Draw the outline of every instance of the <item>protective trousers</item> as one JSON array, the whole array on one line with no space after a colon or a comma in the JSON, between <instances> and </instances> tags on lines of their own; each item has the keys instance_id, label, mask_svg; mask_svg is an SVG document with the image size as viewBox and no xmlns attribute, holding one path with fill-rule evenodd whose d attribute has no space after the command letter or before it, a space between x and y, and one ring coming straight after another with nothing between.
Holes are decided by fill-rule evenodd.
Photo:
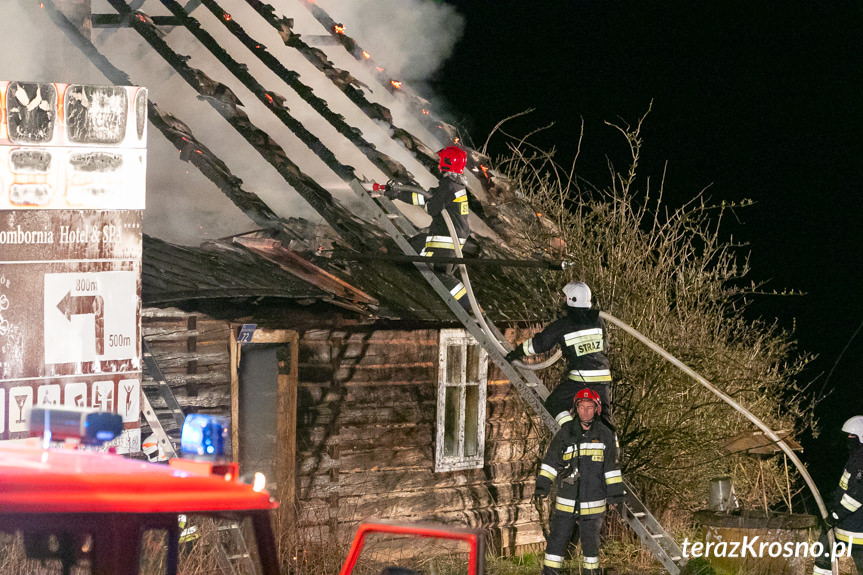
<instances>
[{"instance_id":1,"label":"protective trousers","mask_svg":"<svg viewBox=\"0 0 863 575\"><path fill-rule=\"evenodd\" d=\"M850 554L855 565L857 573L863 574L863 542L857 537L843 537L841 532L837 533L838 529L834 534L837 546L837 559L841 556L847 556L847 547L850 539L854 539L851 547ZM822 554L816 557L813 572L814 575L832 575L831 558L831 549L826 531L822 531L819 541L824 551ZM838 546L844 544L844 546Z\"/></svg>"},{"instance_id":2,"label":"protective trousers","mask_svg":"<svg viewBox=\"0 0 863 575\"><path fill-rule=\"evenodd\" d=\"M471 312L471 307L464 284L455 276L455 264L432 264L430 267L437 277L450 292L450 293L466 311ZM432 262L435 256L442 257L456 257L455 250L438 247L431 251L427 251L426 245L428 236L424 233L411 238L410 242L412 246L420 255L428 255Z\"/></svg>"},{"instance_id":3,"label":"protective trousers","mask_svg":"<svg viewBox=\"0 0 863 575\"><path fill-rule=\"evenodd\" d=\"M571 412L575 395L582 389L591 389L599 395L601 402L601 418L606 421L610 420L612 414L609 387L608 383L589 383L572 381L565 374L563 380L554 388L545 401L545 408L557 420L560 425L572 419Z\"/></svg>"},{"instance_id":4,"label":"protective trousers","mask_svg":"<svg viewBox=\"0 0 863 575\"><path fill-rule=\"evenodd\" d=\"M552 515L544 560L543 575L558 575L565 559L570 541L574 544L580 537L583 557L582 562L582 573L586 575L599 575L600 571L599 561L600 541L600 534L604 521L604 513L587 516L581 516L577 513L564 512L556 509Z\"/></svg>"}]
</instances>

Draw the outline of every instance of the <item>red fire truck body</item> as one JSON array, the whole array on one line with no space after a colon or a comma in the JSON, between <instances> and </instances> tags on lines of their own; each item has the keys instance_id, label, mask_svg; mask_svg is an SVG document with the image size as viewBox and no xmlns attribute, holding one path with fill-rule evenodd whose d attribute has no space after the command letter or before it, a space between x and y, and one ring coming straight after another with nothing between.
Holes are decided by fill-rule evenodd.
<instances>
[{"instance_id":1,"label":"red fire truck body","mask_svg":"<svg viewBox=\"0 0 863 575\"><path fill-rule=\"evenodd\" d=\"M134 575L139 571L142 535L148 529L167 531L166 574L176 573L180 530L177 516L188 514L205 515L218 518L251 519L262 572L266 575L278 575L279 565L269 513L279 505L267 494L237 480L235 465L227 465L228 474L222 475L197 473L180 468L126 459L120 456L73 449L42 449L37 442L22 445L0 444L0 532L23 533L27 553L61 559L65 567L84 559L93 575ZM53 537L53 550L47 550L49 536Z\"/></svg>"}]
</instances>

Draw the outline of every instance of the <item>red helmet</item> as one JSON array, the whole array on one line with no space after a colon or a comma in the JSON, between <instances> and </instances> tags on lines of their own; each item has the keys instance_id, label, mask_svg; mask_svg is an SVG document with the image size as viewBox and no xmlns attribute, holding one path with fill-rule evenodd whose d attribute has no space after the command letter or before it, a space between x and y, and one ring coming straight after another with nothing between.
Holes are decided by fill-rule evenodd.
<instances>
[{"instance_id":1,"label":"red helmet","mask_svg":"<svg viewBox=\"0 0 863 575\"><path fill-rule=\"evenodd\" d=\"M594 391L590 389L586 388L578 391L574 399L574 406L577 406L580 400L589 400L594 402L597 410L597 414L601 414L601 401L599 395Z\"/></svg>"},{"instance_id":2,"label":"red helmet","mask_svg":"<svg viewBox=\"0 0 863 575\"><path fill-rule=\"evenodd\" d=\"M456 146L449 146L438 151L439 161L439 169L444 172L449 172L462 173L467 163L467 156L464 150Z\"/></svg>"}]
</instances>

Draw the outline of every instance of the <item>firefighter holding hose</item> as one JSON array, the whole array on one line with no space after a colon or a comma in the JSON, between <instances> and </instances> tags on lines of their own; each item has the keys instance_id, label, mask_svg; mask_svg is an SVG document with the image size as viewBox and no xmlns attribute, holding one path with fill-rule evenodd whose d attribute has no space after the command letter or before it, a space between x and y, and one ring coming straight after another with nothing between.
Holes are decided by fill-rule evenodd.
<instances>
[{"instance_id":1,"label":"firefighter holding hose","mask_svg":"<svg viewBox=\"0 0 863 575\"><path fill-rule=\"evenodd\" d=\"M611 405L609 387L612 381L609 360L606 354L607 342L604 323L600 318L598 309L591 309L591 291L587 284L580 282L569 282L562 290L566 299L566 315L550 324L538 334L516 346L505 358L510 362L548 351L558 344L569 366L562 379L545 401L545 407L561 426L573 418L570 409L576 393L583 389L590 389L600 397L603 416L607 422L611 416Z\"/></svg>"},{"instance_id":2,"label":"firefighter holding hose","mask_svg":"<svg viewBox=\"0 0 863 575\"><path fill-rule=\"evenodd\" d=\"M470 234L467 182L464 172L467 161L467 154L461 147L449 146L438 151L439 162L438 166L442 176L438 185L426 191L422 188L390 181L384 188L384 195L388 198L423 207L433 219L427 232L413 237L410 242L419 255L431 258L438 257L455 257L456 253L452 238L444 218L444 212L449 215L464 255L476 255L477 250L475 242L468 242ZM434 265L434 270L453 296L465 310L470 310L470 305L464 284L453 275L454 265Z\"/></svg>"},{"instance_id":3,"label":"firefighter holding hose","mask_svg":"<svg viewBox=\"0 0 863 575\"><path fill-rule=\"evenodd\" d=\"M858 573L863 573L863 416L854 416L846 421L841 428L847 435L849 457L839 481L835 494L833 505L825 521L828 529L833 529L837 546L842 545L842 550L847 550L847 546L851 546L850 553ZM823 555L816 557L813 571L814 575L832 575L831 558L832 553L825 529L819 540L825 551ZM842 551L837 548L837 556Z\"/></svg>"}]
</instances>

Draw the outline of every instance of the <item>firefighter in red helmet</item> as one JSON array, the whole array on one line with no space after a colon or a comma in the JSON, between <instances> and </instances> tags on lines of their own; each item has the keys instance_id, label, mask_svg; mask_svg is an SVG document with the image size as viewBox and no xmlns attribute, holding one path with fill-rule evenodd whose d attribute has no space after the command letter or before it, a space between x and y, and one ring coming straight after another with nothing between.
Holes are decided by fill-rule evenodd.
<instances>
[{"instance_id":1,"label":"firefighter in red helmet","mask_svg":"<svg viewBox=\"0 0 863 575\"><path fill-rule=\"evenodd\" d=\"M426 191L420 188L396 183L388 183L385 193L386 197L423 207L432 218L428 231L411 239L411 243L421 256L432 257L456 257L452 236L443 215L444 211L450 216L463 252L469 254L476 254L476 244L467 242L470 236L467 182L464 172L467 162L467 153L459 146L449 146L438 151L438 167L442 174L439 185ZM453 276L454 265L435 266L435 271L441 272L440 279L449 288L452 295L467 310L470 306L464 285Z\"/></svg>"},{"instance_id":2,"label":"firefighter in red helmet","mask_svg":"<svg viewBox=\"0 0 863 575\"><path fill-rule=\"evenodd\" d=\"M575 418L564 423L552 440L542 462L536 481L534 498L547 497L554 482L559 484L550 525L543 565L543 575L557 575L562 567L571 541L581 540L582 554L582 574L599 575L600 532L603 526L606 507L614 507L623 497L623 485L618 459L617 439L613 432L600 421L601 401L596 391L585 388L577 392L574 401ZM577 537L572 538L577 526Z\"/></svg>"}]
</instances>

